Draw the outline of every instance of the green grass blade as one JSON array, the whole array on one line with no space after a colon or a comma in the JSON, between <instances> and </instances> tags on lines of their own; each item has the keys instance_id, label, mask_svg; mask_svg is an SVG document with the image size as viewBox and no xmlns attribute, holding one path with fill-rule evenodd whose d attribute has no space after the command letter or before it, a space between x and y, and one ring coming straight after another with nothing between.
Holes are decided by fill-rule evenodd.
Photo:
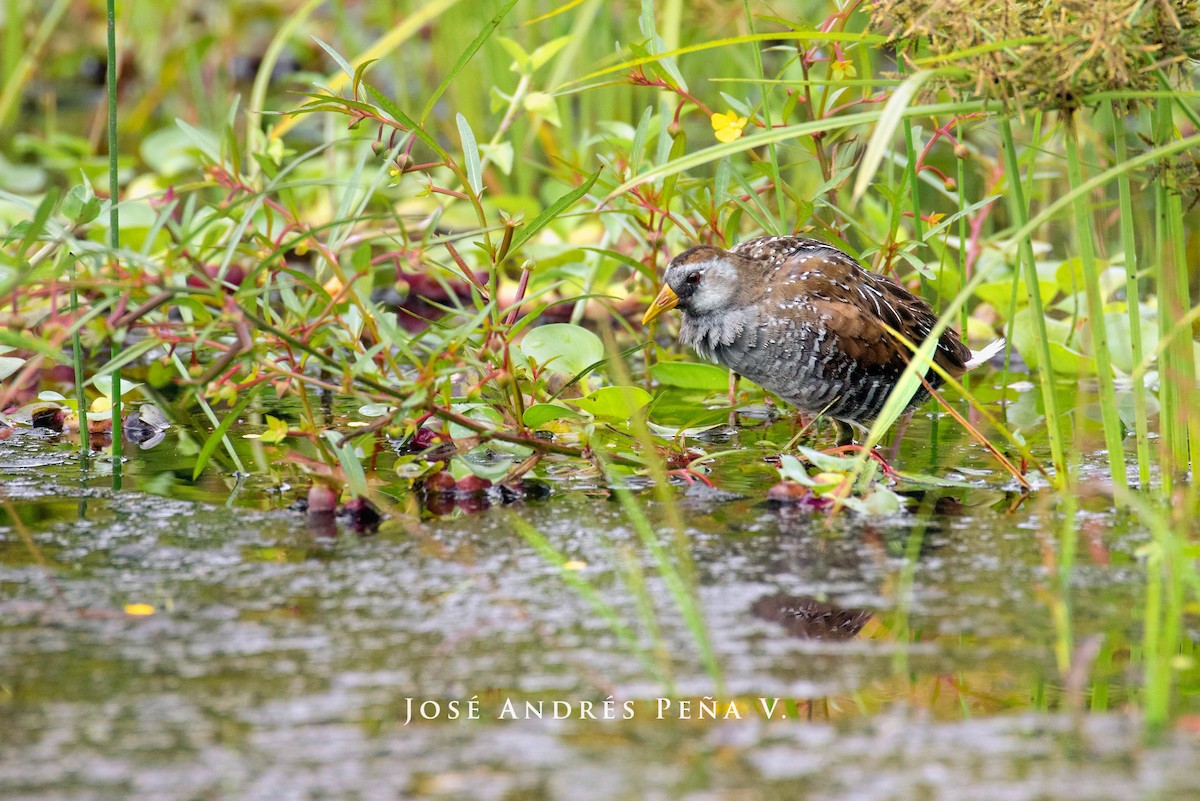
<instances>
[{"instance_id":1,"label":"green grass blade","mask_svg":"<svg viewBox=\"0 0 1200 801\"><path fill-rule=\"evenodd\" d=\"M1100 292L1100 280L1093 246L1093 228L1084 195L1077 195L1072 203L1083 271L1091 344L1097 368L1100 391L1100 405L1108 458L1114 482L1121 487L1126 486L1127 480L1122 440L1123 436L1116 401L1113 372L1109 353L1107 328L1104 315L1104 301ZM1063 119L1069 183L1073 189L1082 184L1082 169L1080 164L1076 116Z\"/></svg>"},{"instance_id":2,"label":"green grass blade","mask_svg":"<svg viewBox=\"0 0 1200 801\"><path fill-rule=\"evenodd\" d=\"M205 441L196 459L191 480L195 481L204 470L216 449L226 438L228 431L246 408L258 394L258 387L251 391L224 417ZM211 416L211 411L206 404L205 408ZM227 447L232 448L231 444L227 443Z\"/></svg>"},{"instance_id":3,"label":"green grass blade","mask_svg":"<svg viewBox=\"0 0 1200 801\"><path fill-rule=\"evenodd\" d=\"M905 112L920 89L927 81L939 74L936 70L922 70L906 78L895 90L884 107L860 162L848 209L854 209L862 198L884 160L884 155L891 146L897 128L905 117Z\"/></svg>"},{"instance_id":4,"label":"green grass blade","mask_svg":"<svg viewBox=\"0 0 1200 801\"><path fill-rule=\"evenodd\" d=\"M509 0L485 25L472 41L463 51L459 58L446 74L441 82L428 98L419 118L420 124L424 125L437 102L453 82L456 77L496 29L516 4L517 0Z\"/></svg>"},{"instance_id":5,"label":"green grass blade","mask_svg":"<svg viewBox=\"0 0 1200 801\"><path fill-rule=\"evenodd\" d=\"M600 170L597 170L580 186L572 190L556 200L533 220L514 235L509 250L509 254L515 254L522 245L572 205L588 193L600 175Z\"/></svg>"},{"instance_id":6,"label":"green grass blade","mask_svg":"<svg viewBox=\"0 0 1200 801\"><path fill-rule=\"evenodd\" d=\"M455 117L461 141L469 187L476 197L480 196L483 190L482 173L482 167L476 138L467 120L462 114L458 113Z\"/></svg>"}]
</instances>

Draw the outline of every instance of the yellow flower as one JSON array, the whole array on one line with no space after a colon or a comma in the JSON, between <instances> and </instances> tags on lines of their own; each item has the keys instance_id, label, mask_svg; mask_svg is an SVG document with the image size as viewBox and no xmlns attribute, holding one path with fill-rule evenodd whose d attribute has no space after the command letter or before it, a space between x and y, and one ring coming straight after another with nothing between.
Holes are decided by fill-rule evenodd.
<instances>
[{"instance_id":1,"label":"yellow flower","mask_svg":"<svg viewBox=\"0 0 1200 801\"><path fill-rule=\"evenodd\" d=\"M834 60L831 65L832 74L835 80L839 80L845 78L853 79L857 76L857 72L856 68L852 62L848 60Z\"/></svg>"},{"instance_id":2,"label":"yellow flower","mask_svg":"<svg viewBox=\"0 0 1200 801\"><path fill-rule=\"evenodd\" d=\"M717 139L721 142L726 143L734 141L743 135L743 130L748 122L747 117L739 117L732 109L728 114L713 113L711 117L711 123Z\"/></svg>"}]
</instances>

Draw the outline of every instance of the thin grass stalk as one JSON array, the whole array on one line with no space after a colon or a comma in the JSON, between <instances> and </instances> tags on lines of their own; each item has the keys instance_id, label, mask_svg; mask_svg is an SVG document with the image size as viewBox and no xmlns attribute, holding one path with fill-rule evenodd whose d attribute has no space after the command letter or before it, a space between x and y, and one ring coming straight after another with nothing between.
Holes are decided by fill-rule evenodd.
<instances>
[{"instance_id":1,"label":"thin grass stalk","mask_svg":"<svg viewBox=\"0 0 1200 801\"><path fill-rule=\"evenodd\" d=\"M1124 488L1127 484L1122 429L1117 407L1112 366L1108 345L1108 336L1104 313L1104 300L1101 295L1099 275L1094 251L1092 221L1088 212L1086 195L1080 193L1072 204L1084 279L1091 344L1096 364L1100 391L1099 396L1105 441L1112 477L1117 486ZM1076 190L1083 182L1078 143L1077 117L1073 115L1064 120L1063 132L1066 148L1068 179L1072 190Z\"/></svg>"},{"instance_id":2,"label":"thin grass stalk","mask_svg":"<svg viewBox=\"0 0 1200 801\"><path fill-rule=\"evenodd\" d=\"M915 525L905 544L904 560L897 580L894 595L895 610L892 623L892 633L897 647L892 658L892 675L900 676L908 674L910 670L909 658L913 637L911 626L911 611L913 603L916 571L920 561L920 550L923 544L932 509L931 495L924 500Z\"/></svg>"},{"instance_id":3,"label":"thin grass stalk","mask_svg":"<svg viewBox=\"0 0 1200 801\"><path fill-rule=\"evenodd\" d=\"M1184 461L1178 465L1181 473L1187 474L1200 455L1200 423L1197 419L1196 400L1196 381L1194 339L1191 331L1183 331L1174 336L1170 347L1175 351L1175 371L1165 379L1176 384L1179 400L1179 434L1183 440ZM1166 220L1171 252L1171 269L1174 285L1169 293L1170 316L1173 323L1188 313L1191 307L1186 247L1187 237L1184 227L1184 213L1180 193L1171 190L1166 197ZM1187 483L1188 508L1195 508L1196 494L1200 487L1196 481ZM1165 378L1160 371L1160 382Z\"/></svg>"},{"instance_id":4,"label":"thin grass stalk","mask_svg":"<svg viewBox=\"0 0 1200 801\"><path fill-rule=\"evenodd\" d=\"M1140 298L1137 275L1139 271L1130 182L1127 173L1122 172L1117 179L1120 219L1120 230L1126 278L1126 298L1130 329L1130 339L1133 364L1141 364L1143 357L1143 347L1141 327ZM1145 382L1141 381L1134 384L1131 389L1133 396L1139 487L1148 488L1150 483L1150 453ZM1123 126L1123 118L1117 113L1116 100L1108 105L1117 164L1123 164L1127 158L1127 143Z\"/></svg>"},{"instance_id":5,"label":"thin grass stalk","mask_svg":"<svg viewBox=\"0 0 1200 801\"><path fill-rule=\"evenodd\" d=\"M775 229L769 233L783 235L791 233L792 229L784 226L785 212L785 199L780 171L776 142L771 142L768 147L768 162L776 200L776 214L773 222ZM773 126L769 100L770 92L766 85L760 85L763 120L769 131ZM761 49L759 43L752 43L756 73L759 78L765 79ZM755 34L753 21L754 17L748 0L743 0L744 11L748 28L751 35Z\"/></svg>"},{"instance_id":6,"label":"thin grass stalk","mask_svg":"<svg viewBox=\"0 0 1200 801\"><path fill-rule=\"evenodd\" d=\"M1148 733L1153 737L1165 730L1170 720L1175 663L1183 640L1182 619L1184 612L1185 585L1191 583L1195 595L1195 574L1184 574L1191 562L1185 555L1186 540L1172 523L1168 510L1161 505L1152 505L1140 496L1126 491L1122 500L1136 511L1139 519L1149 526L1153 541L1140 550L1147 574L1147 584L1142 615L1141 659L1143 674L1141 705Z\"/></svg>"},{"instance_id":7,"label":"thin grass stalk","mask_svg":"<svg viewBox=\"0 0 1200 801\"><path fill-rule=\"evenodd\" d=\"M72 359L74 370L75 393L80 434L80 451L82 467L87 470L90 453L90 434L85 410L84 379L82 345L78 326L75 326L72 335ZM71 283L70 298L72 319L76 320L78 316L78 291L76 277L76 260L72 255L71 259L70 276Z\"/></svg>"},{"instance_id":8,"label":"thin grass stalk","mask_svg":"<svg viewBox=\"0 0 1200 801\"><path fill-rule=\"evenodd\" d=\"M545 562L559 570L562 578L591 609L601 619L605 621L611 631L642 663L661 685L673 692L673 681L668 667L660 662L640 641L636 634L606 600L598 589L580 573L566 568L567 558L551 544L539 530L515 515L510 515L509 522L533 549L537 551Z\"/></svg>"},{"instance_id":9,"label":"thin grass stalk","mask_svg":"<svg viewBox=\"0 0 1200 801\"><path fill-rule=\"evenodd\" d=\"M1110 685L1108 677L1112 670L1115 632L1111 630L1103 637L1099 652L1092 666L1092 680L1090 686L1090 696L1089 711L1096 713L1108 711L1110 704Z\"/></svg>"},{"instance_id":10,"label":"thin grass stalk","mask_svg":"<svg viewBox=\"0 0 1200 801\"><path fill-rule=\"evenodd\" d=\"M114 285L120 285L119 260L120 237L118 204L119 192L117 123L117 69L115 23L115 0L107 0L107 73L106 78L108 113L109 183L110 205L109 215L110 241L114 270ZM111 412L112 435L113 483L114 489L120 489L123 439L121 388L121 372L118 367L111 372L112 407ZM111 340L111 351L114 358L119 354L120 344L115 335Z\"/></svg>"},{"instance_id":11,"label":"thin grass stalk","mask_svg":"<svg viewBox=\"0 0 1200 801\"><path fill-rule=\"evenodd\" d=\"M913 130L910 118L904 117L903 124L905 143L905 175L909 191L908 195L913 221L913 235L915 243L924 244L924 230L921 209L919 184L916 165L920 157L916 149ZM939 416L934 415L929 428L929 456L931 465L936 464L938 457L937 453L940 440L939 431ZM920 277L921 295L928 300L933 300L935 292L923 273ZM966 308L965 303L962 308L965 315Z\"/></svg>"},{"instance_id":12,"label":"thin grass stalk","mask_svg":"<svg viewBox=\"0 0 1200 801\"><path fill-rule=\"evenodd\" d=\"M1007 377L1010 369L1011 357L1014 351L1012 345L1014 334L1015 319L1018 308L1020 283L1016 272L1014 271L1006 319L1005 336L1007 343L1005 350L1004 369L1005 375L1004 380L1007 384ZM1030 142L1039 142L1041 131L1042 115L1039 111L1033 115L1033 122ZM1030 174L1034 174L1036 163L1036 148L1029 148L1030 161L1027 167ZM1030 212L1030 207L1027 203L1025 210L1027 217Z\"/></svg>"},{"instance_id":13,"label":"thin grass stalk","mask_svg":"<svg viewBox=\"0 0 1200 801\"><path fill-rule=\"evenodd\" d=\"M1057 532L1058 554L1054 576L1054 590L1049 597L1055 633L1055 659L1061 678L1065 681L1070 672L1074 649L1071 592L1075 558L1077 550L1077 530L1078 496L1069 488L1061 494L1057 510L1061 517L1061 523ZM1082 408L1077 413L1082 415Z\"/></svg>"},{"instance_id":14,"label":"thin grass stalk","mask_svg":"<svg viewBox=\"0 0 1200 801\"><path fill-rule=\"evenodd\" d=\"M1180 388L1180 349L1171 341L1159 357L1158 381L1159 435L1163 442L1163 495L1169 495L1174 491L1176 476L1187 462L1187 433L1183 421L1183 409ZM1158 336L1165 338L1170 336L1172 324L1183 312L1182 300L1170 298L1171 288L1175 287L1177 270L1169 244L1172 232L1169 178L1165 168L1170 163L1164 160L1154 185L1154 221L1156 249L1154 264L1154 282L1158 295ZM1158 103L1154 111L1154 141L1161 146L1175 134L1175 122L1171 118L1171 103Z\"/></svg>"},{"instance_id":15,"label":"thin grass stalk","mask_svg":"<svg viewBox=\"0 0 1200 801\"><path fill-rule=\"evenodd\" d=\"M968 220L965 211L967 204L965 191L966 179L966 158L956 156L956 171L958 210L960 215L957 223L959 243L957 261L960 287L967 285L967 251L970 233ZM966 343L968 339L967 329L969 317L966 305L960 307L959 318L960 341ZM970 387L969 379L964 375L964 385ZM962 130L960 126L959 133L961 142Z\"/></svg>"},{"instance_id":16,"label":"thin grass stalk","mask_svg":"<svg viewBox=\"0 0 1200 801\"><path fill-rule=\"evenodd\" d=\"M1032 318L1037 340L1040 369L1036 371L1041 389L1052 457L1061 486L1069 488L1070 476L1065 456L1065 446L1055 390L1048 336L1045 324L1045 314L1039 288L1031 236L1022 236L1018 242L1018 254L1023 267L1028 301L1033 311ZM999 119L1004 161L1009 176L1010 190L1007 194L1010 213L1020 229L1026 227L1029 217L1010 119L1000 114Z\"/></svg>"},{"instance_id":17,"label":"thin grass stalk","mask_svg":"<svg viewBox=\"0 0 1200 801\"><path fill-rule=\"evenodd\" d=\"M23 42L26 21L22 10L25 5L21 0L5 0L5 14L4 47L0 77L3 81L3 85L8 86L10 81L15 79Z\"/></svg>"},{"instance_id":18,"label":"thin grass stalk","mask_svg":"<svg viewBox=\"0 0 1200 801\"><path fill-rule=\"evenodd\" d=\"M640 506L626 488L617 485L613 490L643 544L650 552L700 655L706 671L713 680L719 695L724 690L723 674L702 608L698 601L698 577L690 553L683 516L668 480L665 468L657 452L658 446L641 413L635 413L631 420L631 432L642 447L647 468L653 480L654 491L673 534L671 554L663 547ZM609 365L617 386L631 386L632 382L625 360L620 356L609 328L601 328ZM605 459L597 450L594 456L603 468Z\"/></svg>"}]
</instances>

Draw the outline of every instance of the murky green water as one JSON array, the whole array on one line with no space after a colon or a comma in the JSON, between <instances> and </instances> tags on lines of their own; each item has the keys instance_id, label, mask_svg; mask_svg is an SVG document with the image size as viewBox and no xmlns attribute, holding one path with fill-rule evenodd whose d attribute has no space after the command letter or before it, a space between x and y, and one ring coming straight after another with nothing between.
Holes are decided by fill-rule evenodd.
<instances>
[{"instance_id":1,"label":"murky green water","mask_svg":"<svg viewBox=\"0 0 1200 801\"><path fill-rule=\"evenodd\" d=\"M22 433L0 444L5 503L0 518L0 797L7 799L838 799L1178 799L1200 797L1200 741L1179 731L1148 747L1130 699L1136 697L1141 567L1135 553L1148 537L1137 521L1115 517L1099 497L1080 515L1080 553L1071 588L1073 635L1092 671L1064 688L1054 659L1056 582L1048 566L1057 524L1052 498L1036 495L1009 513L1018 497L977 448L947 432L936 455L928 451L928 422L917 419L898 462L909 469L947 474L960 467L979 490L941 490L924 505L935 512L868 521L772 508L763 499L772 471L756 453L724 464L712 476L724 494L696 487L682 497L686 534L673 538L649 492L640 497L676 564L697 579L696 600L721 671L706 670L687 618L617 501L564 480L550 498L437 517L388 519L374 535L360 535L287 509L297 490L280 492L264 477L237 484L215 473L192 485L189 459L171 442L134 456L118 494L101 466L84 482L65 444ZM517 518L532 524L575 570L555 568L513 526ZM567 582L567 574L590 582L603 609ZM151 616L127 615L133 603L154 606ZM1183 695L1179 711L1194 712L1195 696Z\"/></svg>"}]
</instances>

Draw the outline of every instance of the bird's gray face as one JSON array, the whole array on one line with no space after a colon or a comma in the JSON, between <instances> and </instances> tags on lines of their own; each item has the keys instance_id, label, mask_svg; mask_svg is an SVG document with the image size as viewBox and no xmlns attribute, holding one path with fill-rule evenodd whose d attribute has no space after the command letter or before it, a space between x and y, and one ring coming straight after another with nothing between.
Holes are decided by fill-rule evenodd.
<instances>
[{"instance_id":1,"label":"bird's gray face","mask_svg":"<svg viewBox=\"0 0 1200 801\"><path fill-rule=\"evenodd\" d=\"M710 246L699 246L690 249L676 257L667 268L664 278L664 284L655 300L647 310L643 318L643 324L647 324L664 312L677 306L689 315L703 315L729 308L738 289L738 275L736 267L724 251Z\"/></svg>"}]
</instances>

